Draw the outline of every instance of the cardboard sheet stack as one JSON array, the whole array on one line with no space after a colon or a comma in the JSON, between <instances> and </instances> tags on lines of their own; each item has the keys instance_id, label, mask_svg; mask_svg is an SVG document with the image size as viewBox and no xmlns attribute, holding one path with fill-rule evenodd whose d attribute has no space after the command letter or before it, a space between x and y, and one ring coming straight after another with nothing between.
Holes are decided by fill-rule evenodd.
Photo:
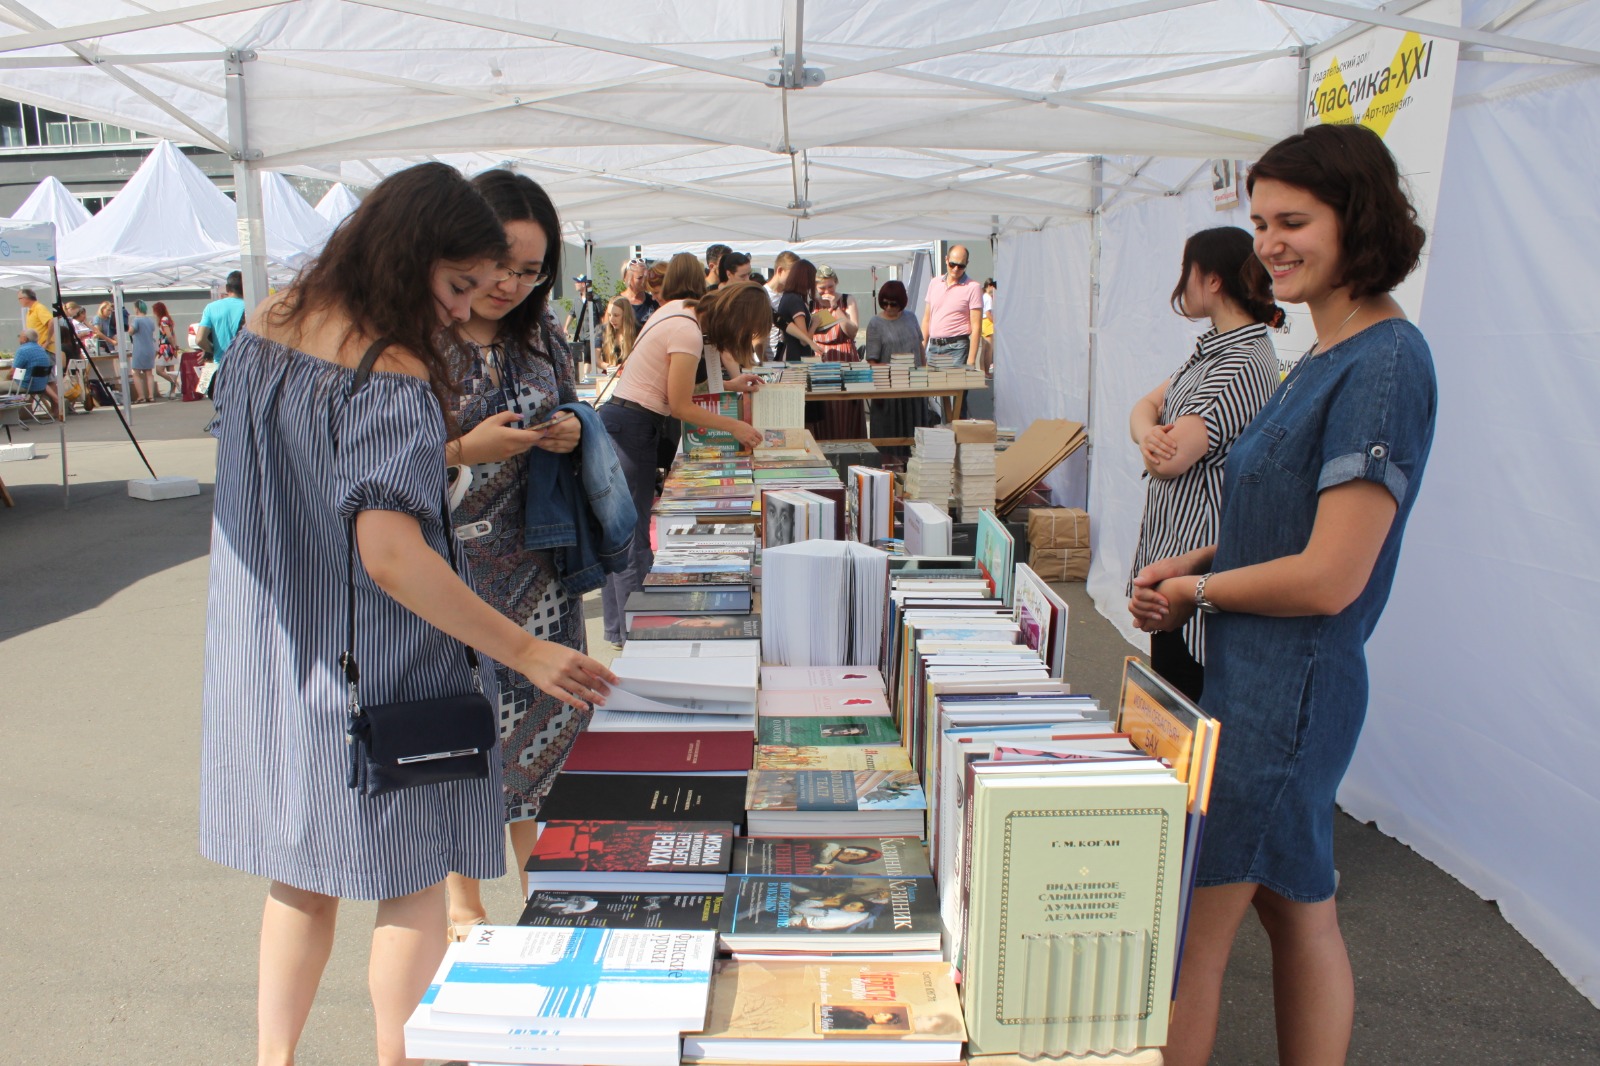
<instances>
[{"instance_id":1,"label":"cardboard sheet stack","mask_svg":"<svg viewBox=\"0 0 1600 1066\"><path fill-rule=\"evenodd\" d=\"M1030 424L1014 443L998 456L996 462L996 497L998 514L1008 514L1053 468L1088 441L1083 424L1066 420L1039 419Z\"/></svg>"},{"instance_id":2,"label":"cardboard sheet stack","mask_svg":"<svg viewBox=\"0 0 1600 1066\"><path fill-rule=\"evenodd\" d=\"M957 420L952 427L958 454L954 487L960 521L976 522L979 510L995 508L996 472L995 460L996 426L991 420Z\"/></svg>"},{"instance_id":3,"label":"cardboard sheet stack","mask_svg":"<svg viewBox=\"0 0 1600 1066\"><path fill-rule=\"evenodd\" d=\"M1035 508L1029 514L1027 532L1031 552L1030 561L1034 570L1047 581L1086 581L1090 563L1090 518L1085 510L1073 508Z\"/></svg>"},{"instance_id":4,"label":"cardboard sheet stack","mask_svg":"<svg viewBox=\"0 0 1600 1066\"><path fill-rule=\"evenodd\" d=\"M955 462L957 458L956 436L951 428L917 427L915 433L912 457L907 461L904 499L928 502L942 509L947 509L954 484Z\"/></svg>"}]
</instances>

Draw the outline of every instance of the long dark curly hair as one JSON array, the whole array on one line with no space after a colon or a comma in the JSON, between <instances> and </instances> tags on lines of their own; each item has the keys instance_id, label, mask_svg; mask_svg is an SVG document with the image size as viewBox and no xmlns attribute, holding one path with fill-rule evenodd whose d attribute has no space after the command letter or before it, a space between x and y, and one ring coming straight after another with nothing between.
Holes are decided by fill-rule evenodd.
<instances>
[{"instance_id":1,"label":"long dark curly hair","mask_svg":"<svg viewBox=\"0 0 1600 1066\"><path fill-rule=\"evenodd\" d=\"M440 321L432 286L432 272L441 261L466 262L504 257L507 244L504 229L488 202L457 170L443 163L425 163L399 172L379 183L339 225L315 261L307 265L269 315L280 326L301 322L312 312L338 307L350 318L352 335L386 339L416 356L426 366L430 386L447 415L455 392L446 354L439 346Z\"/></svg>"}]
</instances>

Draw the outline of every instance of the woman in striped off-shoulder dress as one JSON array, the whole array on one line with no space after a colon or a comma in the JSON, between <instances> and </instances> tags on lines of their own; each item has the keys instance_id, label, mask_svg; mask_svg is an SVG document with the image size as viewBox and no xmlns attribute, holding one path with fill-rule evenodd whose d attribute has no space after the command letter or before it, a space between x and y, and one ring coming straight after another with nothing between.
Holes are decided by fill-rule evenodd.
<instances>
[{"instance_id":1,"label":"woman in striped off-shoulder dress","mask_svg":"<svg viewBox=\"0 0 1600 1066\"><path fill-rule=\"evenodd\" d=\"M1237 227L1219 227L1197 232L1186 241L1180 279L1170 298L1174 310L1188 319L1210 318L1211 328L1199 338L1194 351L1171 377L1138 401L1130 417L1130 434L1139 446L1147 480L1146 503L1130 578L1149 564L1216 542L1225 459L1233 442L1257 414L1278 384L1277 358L1267 330L1282 322L1282 310L1251 296L1246 272L1265 272L1254 255L1252 235ZM1180 630L1151 634L1151 667L1195 701L1199 699L1203 685L1203 615L1198 613Z\"/></svg>"},{"instance_id":2,"label":"woman in striped off-shoulder dress","mask_svg":"<svg viewBox=\"0 0 1600 1066\"><path fill-rule=\"evenodd\" d=\"M203 704L200 833L203 855L270 881L262 922L258 1001L258 1062L290 1063L329 955L340 898L378 900L369 971L380 1064L406 1063L403 1026L443 957L446 873L493 877L504 871L499 748L487 779L428 785L370 797L348 787L347 692L337 661L347 642L347 527L354 527L355 656L360 665L360 699L367 705L450 696L471 690L464 641L577 707L603 698L610 673L577 651L535 638L480 599L447 560L443 399L452 393L447 364L434 339L442 323L467 319L472 299L504 274L505 234L493 211L454 169L435 162L400 172L373 190L290 289L261 303L233 347L217 386L215 434L218 440Z\"/></svg>"}]
</instances>

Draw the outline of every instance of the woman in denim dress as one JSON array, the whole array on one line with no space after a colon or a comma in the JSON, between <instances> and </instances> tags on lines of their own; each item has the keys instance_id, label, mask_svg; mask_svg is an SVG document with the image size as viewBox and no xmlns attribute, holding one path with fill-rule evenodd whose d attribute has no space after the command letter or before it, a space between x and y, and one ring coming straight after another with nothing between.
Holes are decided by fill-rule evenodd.
<instances>
[{"instance_id":1,"label":"woman in denim dress","mask_svg":"<svg viewBox=\"0 0 1600 1066\"><path fill-rule=\"evenodd\" d=\"M1353 980L1336 913L1332 837L1335 795L1359 736L1368 698L1364 649L1388 598L1407 518L1415 501L1434 432L1436 385L1429 347L1389 293L1416 266L1424 238L1390 155L1379 136L1360 126L1315 126L1270 148L1248 176L1257 257L1268 268L1277 301L1308 304L1318 339L1234 445L1227 461L1217 544L1152 564L1138 575L1132 611L1140 627L1155 632L1180 627L1197 609L1207 613L1205 708L1222 722L1216 771L1166 1061L1171 1066L1205 1064L1214 1041L1223 975L1236 931L1252 905L1272 943L1279 1060L1287 1065L1344 1063L1354 1016Z\"/></svg>"}]
</instances>

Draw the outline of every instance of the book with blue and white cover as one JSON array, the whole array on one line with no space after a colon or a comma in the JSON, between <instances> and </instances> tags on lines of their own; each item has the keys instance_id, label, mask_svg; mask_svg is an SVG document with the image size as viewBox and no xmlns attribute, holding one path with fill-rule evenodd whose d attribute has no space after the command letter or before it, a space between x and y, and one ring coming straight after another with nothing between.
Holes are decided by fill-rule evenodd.
<instances>
[{"instance_id":1,"label":"book with blue and white cover","mask_svg":"<svg viewBox=\"0 0 1600 1066\"><path fill-rule=\"evenodd\" d=\"M575 1033L689 1031L701 1029L706 1015L716 934L710 931L478 926L466 942L450 945L440 970L422 999L436 1025L444 1015L462 1015L495 1022L535 1022L538 1029Z\"/></svg>"}]
</instances>

